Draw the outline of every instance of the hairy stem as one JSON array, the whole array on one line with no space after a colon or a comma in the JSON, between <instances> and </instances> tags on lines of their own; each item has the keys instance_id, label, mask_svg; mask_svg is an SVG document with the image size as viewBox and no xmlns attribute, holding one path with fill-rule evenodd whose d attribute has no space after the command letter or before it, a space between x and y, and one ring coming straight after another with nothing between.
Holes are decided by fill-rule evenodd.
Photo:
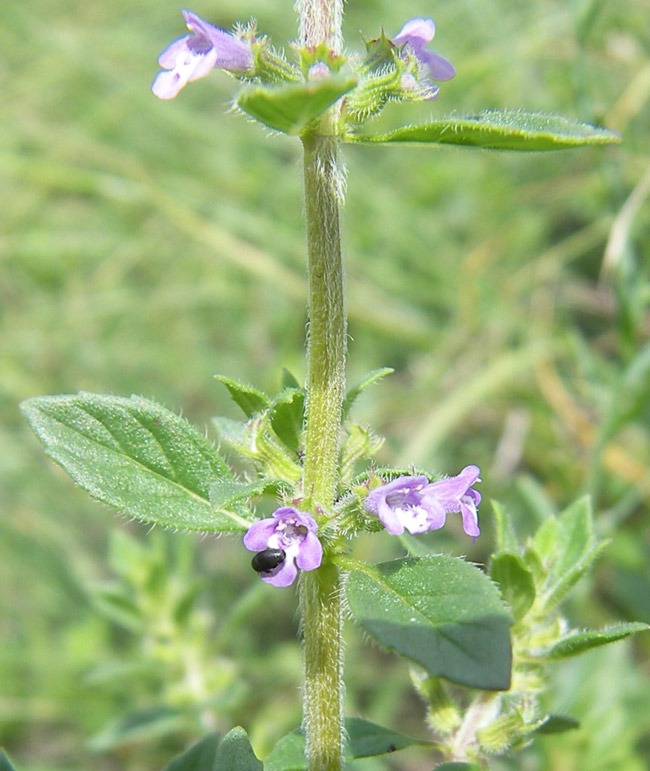
<instances>
[{"instance_id":1,"label":"hairy stem","mask_svg":"<svg viewBox=\"0 0 650 771\"><path fill-rule=\"evenodd\" d=\"M333 107L322 119L318 130L311 131L302 136L304 151L304 179L309 287L308 380L303 492L317 515L328 515L334 502L339 476L339 437L345 373L346 325L339 223L344 177L338 158L337 108ZM326 557L320 569L301 574L300 603L304 641L304 726L309 771L340 771L343 764L344 729L342 708L343 698L342 662L342 617L340 575L338 569ZM337 53L341 50L341 27L343 0L298 0L300 45L307 47L325 43Z\"/></svg>"}]
</instances>

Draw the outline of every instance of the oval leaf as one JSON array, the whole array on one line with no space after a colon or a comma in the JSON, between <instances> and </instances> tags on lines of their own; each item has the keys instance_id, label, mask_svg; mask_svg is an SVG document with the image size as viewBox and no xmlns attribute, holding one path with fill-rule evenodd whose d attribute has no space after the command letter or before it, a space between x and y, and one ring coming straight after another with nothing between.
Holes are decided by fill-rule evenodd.
<instances>
[{"instance_id":1,"label":"oval leaf","mask_svg":"<svg viewBox=\"0 0 650 771\"><path fill-rule=\"evenodd\" d=\"M270 127L288 134L299 134L313 121L319 117L342 96L356 86L357 80L353 77L329 77L304 83L285 85L278 87L251 86L243 89L237 99L237 105L252 117Z\"/></svg>"},{"instance_id":2,"label":"oval leaf","mask_svg":"<svg viewBox=\"0 0 650 771\"><path fill-rule=\"evenodd\" d=\"M419 125L405 126L384 134L374 135L349 134L344 137L345 142L358 143L393 143L448 144L507 150L530 151L568 149L580 146L618 143L622 139L617 133L558 116L515 110L496 111L482 111L475 116L461 117L451 116Z\"/></svg>"},{"instance_id":3,"label":"oval leaf","mask_svg":"<svg viewBox=\"0 0 650 771\"><path fill-rule=\"evenodd\" d=\"M460 559L440 555L428 557L403 559L376 565L358 567L350 573L346 586L347 599L354 617L374 639L387 649L391 649L423 666L429 673L467 686L489 690L507 690L510 684L511 650L509 628L512 619L503 606L497 590L488 577L472 565Z\"/></svg>"},{"instance_id":4,"label":"oval leaf","mask_svg":"<svg viewBox=\"0 0 650 771\"><path fill-rule=\"evenodd\" d=\"M591 630L569 636L559 641L548 654L548 658L555 659L565 658L580 654L587 650L614 642L627 637L637 632L650 630L650 625L641 622L619 623L604 630Z\"/></svg>"},{"instance_id":5,"label":"oval leaf","mask_svg":"<svg viewBox=\"0 0 650 771\"><path fill-rule=\"evenodd\" d=\"M355 759L383 755L412 746L431 746L430 742L413 738L378 725L360 718L345 718L345 727L347 736L346 749L346 761L349 762ZM278 741L264 762L264 771L302 771L308 768L305 753L305 738L302 729L297 729Z\"/></svg>"},{"instance_id":6,"label":"oval leaf","mask_svg":"<svg viewBox=\"0 0 650 771\"><path fill-rule=\"evenodd\" d=\"M232 481L231 473L210 442L185 420L155 403L138 396L128 398L85 393L74 395L43 396L25 400L20 407L49 456L92 496L131 517L172 528L218 532L244 531L251 524L237 511L213 511L209 501L209 488L214 481Z\"/></svg>"}]
</instances>

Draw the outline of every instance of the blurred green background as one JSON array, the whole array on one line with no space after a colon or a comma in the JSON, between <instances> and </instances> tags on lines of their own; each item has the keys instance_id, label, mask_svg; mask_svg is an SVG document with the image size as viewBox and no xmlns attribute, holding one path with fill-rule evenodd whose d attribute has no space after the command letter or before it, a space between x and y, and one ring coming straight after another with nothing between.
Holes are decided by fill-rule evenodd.
<instances>
[{"instance_id":1,"label":"blurred green background","mask_svg":"<svg viewBox=\"0 0 650 771\"><path fill-rule=\"evenodd\" d=\"M260 584L238 539L151 532L92 502L46 459L17 410L19 400L38 394L84 390L150 396L211 432L211 415L238 416L213 375L220 372L274 392L283 366L304 376L305 288L299 142L270 134L228 110L234 83L223 72L191 85L172 103L159 102L148 92L159 52L184 30L178 6L158 0L7 0L0 10L0 508L0 739L21 771L144 771L157 768L205 731L245 725L260 756L300 721L299 667L294 594ZM553 111L621 131L622 146L524 156L445 149L357 147L344 150L349 176L344 228L350 320L350 384L375 367L391 365L397 373L363 395L355 417L388 436L380 461L453 474L471 462L483 468L482 537L474 547L457 527L431 541L439 550L485 562L492 545L490 497L506 502L523 537L543 516L588 491L594 498L599 534L613 541L566 611L572 624L600 626L619 619L650 620L650 402L650 210L650 41L647 0L537 0L531 3L482 0L428 3L350 0L345 23L347 44L354 49L383 26L390 35L413 15L435 16L438 48L459 71L431 105L389 106L376 125L384 129L431 115L503 107ZM641 771L650 765L649 638L640 637L556 666L547 707L579 717L582 730L545 739L497 769ZM406 666L367 645L348 628L348 712L424 737L423 707L411 693ZM192 7L198 14L226 28L253 15L278 46L296 34L291 2L224 0ZM432 758L407 752L360 769L431 769ZM380 535L360 540L359 553L367 559L389 558L397 546Z\"/></svg>"}]
</instances>

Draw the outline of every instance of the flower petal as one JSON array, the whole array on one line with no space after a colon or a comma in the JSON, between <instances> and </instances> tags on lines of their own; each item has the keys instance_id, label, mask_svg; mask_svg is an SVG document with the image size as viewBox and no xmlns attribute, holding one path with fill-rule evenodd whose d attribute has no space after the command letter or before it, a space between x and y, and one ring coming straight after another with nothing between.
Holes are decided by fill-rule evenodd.
<instances>
[{"instance_id":1,"label":"flower petal","mask_svg":"<svg viewBox=\"0 0 650 771\"><path fill-rule=\"evenodd\" d=\"M293 583L297 575L297 568L293 559L287 558L278 571L272 574L260 574L262 580L277 587L287 587Z\"/></svg>"},{"instance_id":2,"label":"flower petal","mask_svg":"<svg viewBox=\"0 0 650 771\"><path fill-rule=\"evenodd\" d=\"M433 20L429 18L413 18L405 23L402 28L392 40L395 46L400 46L406 43L410 43L416 50L424 46L434 38L435 32L435 25Z\"/></svg>"},{"instance_id":3,"label":"flower petal","mask_svg":"<svg viewBox=\"0 0 650 771\"><path fill-rule=\"evenodd\" d=\"M323 552L322 545L315 533L309 532L299 546L295 561L300 569L305 570L312 570L318 568L322 561L322 554Z\"/></svg>"},{"instance_id":4,"label":"flower petal","mask_svg":"<svg viewBox=\"0 0 650 771\"><path fill-rule=\"evenodd\" d=\"M244 547L252 551L261 551L269 547L269 541L275 533L277 522L274 518L266 518L254 523L246 533L243 538Z\"/></svg>"},{"instance_id":5,"label":"flower petal","mask_svg":"<svg viewBox=\"0 0 650 771\"><path fill-rule=\"evenodd\" d=\"M428 68L430 77L434 80L441 81L445 81L454 77L455 73L455 69L451 62L444 57L434 51L424 50L418 51L418 57L423 64Z\"/></svg>"}]
</instances>

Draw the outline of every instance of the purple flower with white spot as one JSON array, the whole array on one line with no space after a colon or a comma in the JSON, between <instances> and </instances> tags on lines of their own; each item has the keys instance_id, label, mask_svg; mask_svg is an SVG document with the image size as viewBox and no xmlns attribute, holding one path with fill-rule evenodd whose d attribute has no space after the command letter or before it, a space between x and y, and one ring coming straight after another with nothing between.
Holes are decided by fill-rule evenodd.
<instances>
[{"instance_id":1,"label":"purple flower with white spot","mask_svg":"<svg viewBox=\"0 0 650 771\"><path fill-rule=\"evenodd\" d=\"M322 560L322 546L316 534L318 527L314 519L308 514L291 507L281 507L274 512L270 518L263 519L252 525L242 540L246 548L252 551L258 552L268 549L279 549L285 552L285 560L267 572L260 572L260 577L266 582L279 587L289 586L295 580L298 568L309 571L319 567Z\"/></svg>"},{"instance_id":2,"label":"purple flower with white spot","mask_svg":"<svg viewBox=\"0 0 650 771\"><path fill-rule=\"evenodd\" d=\"M158 63L163 68L156 76L151 87L154 94L164 100L173 99L188 82L204 77L215 67L234 72L246 72L253 68L253 56L250 43L208 23L192 12L184 9L181 12L191 33L172 42L159 56Z\"/></svg>"},{"instance_id":3,"label":"purple flower with white spot","mask_svg":"<svg viewBox=\"0 0 650 771\"><path fill-rule=\"evenodd\" d=\"M435 24L431 18L415 18L406 22L402 28L391 41L398 48L404 47L405 51L413 55L422 69L426 71L427 75L419 85L429 88L431 92L429 99L437 98L438 88L433 81L445 81L451 79L455 74L455 70L452 64L445 58L434 51L426 49L426 45L432 40L435 34ZM405 73L403 80L403 86L408 90L412 90L415 85L413 77L410 73Z\"/></svg>"},{"instance_id":4,"label":"purple flower with white spot","mask_svg":"<svg viewBox=\"0 0 650 771\"><path fill-rule=\"evenodd\" d=\"M364 500L364 506L368 512L378 517L388 532L395 535L401 535L405 529L414 534L440 529L445 524L447 513L460 512L462 516L463 529L469 535L476 538L479 534L477 507L481 500L481 493L471 488L479 480L480 470L477 466L467 466L456 476L430 483L426 476L403 476L372 490Z\"/></svg>"}]
</instances>

